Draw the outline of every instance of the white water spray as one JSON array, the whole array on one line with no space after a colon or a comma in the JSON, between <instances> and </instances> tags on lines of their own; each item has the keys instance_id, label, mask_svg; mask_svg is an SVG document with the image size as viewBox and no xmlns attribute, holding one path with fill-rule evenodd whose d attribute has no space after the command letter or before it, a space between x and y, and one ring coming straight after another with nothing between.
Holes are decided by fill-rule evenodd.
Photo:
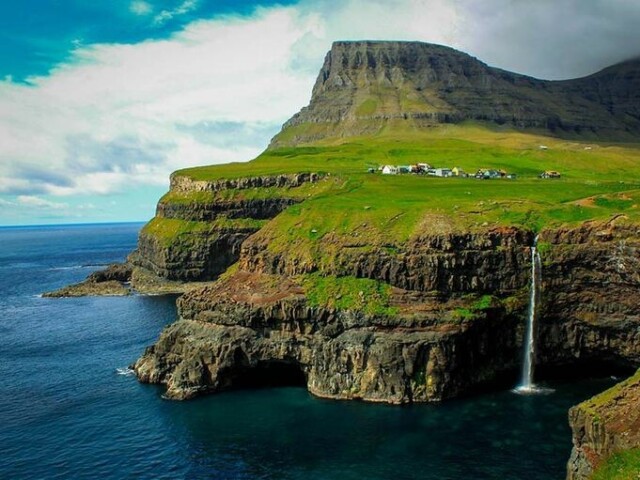
<instances>
[{"instance_id":1,"label":"white water spray","mask_svg":"<svg viewBox=\"0 0 640 480\"><path fill-rule=\"evenodd\" d=\"M534 377L535 347L536 349L536 322L537 304L539 289L539 278L541 271L541 263L540 256L537 250L537 244L538 238L537 235L531 248L531 273L529 303L527 327L526 332L524 358L521 383L515 390L518 393L528 394L537 393L547 393L551 390L536 386L533 381Z\"/></svg>"}]
</instances>

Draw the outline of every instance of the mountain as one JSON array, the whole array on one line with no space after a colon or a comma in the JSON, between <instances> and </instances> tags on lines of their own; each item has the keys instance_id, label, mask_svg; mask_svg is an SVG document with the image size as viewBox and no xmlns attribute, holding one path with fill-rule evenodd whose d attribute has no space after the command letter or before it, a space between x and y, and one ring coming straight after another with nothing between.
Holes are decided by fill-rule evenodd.
<instances>
[{"instance_id":1,"label":"mountain","mask_svg":"<svg viewBox=\"0 0 640 480\"><path fill-rule=\"evenodd\" d=\"M526 129L532 128L561 136L587 135L612 140L633 140L640 132L640 60L635 60L615 65L590 76L574 80L556 81L541 80L491 67L469 55L448 47L420 42L395 42L363 41L359 42L336 42L327 54L315 84L310 103L285 124L282 132L273 139L271 147L298 145L329 137L340 137L375 133L391 125L395 128L422 128L441 123L459 123L469 119Z\"/></svg>"}]
</instances>

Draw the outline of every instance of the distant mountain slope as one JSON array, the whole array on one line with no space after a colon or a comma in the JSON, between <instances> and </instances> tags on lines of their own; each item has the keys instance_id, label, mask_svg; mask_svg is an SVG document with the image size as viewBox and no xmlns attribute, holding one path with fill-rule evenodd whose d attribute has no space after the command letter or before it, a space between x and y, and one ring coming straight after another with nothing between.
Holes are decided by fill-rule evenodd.
<instances>
[{"instance_id":1,"label":"distant mountain slope","mask_svg":"<svg viewBox=\"0 0 640 480\"><path fill-rule=\"evenodd\" d=\"M596 136L601 139L632 141L640 132L640 60L625 62L584 78L564 81L545 81L491 67L464 53L448 47L418 42L335 42L327 55L314 87L311 102L285 124L282 132L273 139L272 146L296 145L328 137L340 137L374 133L384 128L419 128L440 123L457 123L467 120L487 121L500 125L509 124L518 128L531 128L547 130L559 136Z\"/></svg>"}]
</instances>

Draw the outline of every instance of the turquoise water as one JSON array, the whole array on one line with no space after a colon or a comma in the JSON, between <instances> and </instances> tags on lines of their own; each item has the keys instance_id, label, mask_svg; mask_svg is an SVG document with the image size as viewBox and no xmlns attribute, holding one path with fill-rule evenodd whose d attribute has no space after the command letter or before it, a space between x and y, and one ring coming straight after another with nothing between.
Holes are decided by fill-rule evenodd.
<instances>
[{"instance_id":1,"label":"turquoise water","mask_svg":"<svg viewBox=\"0 0 640 480\"><path fill-rule=\"evenodd\" d=\"M402 407L316 399L299 387L232 392L183 403L162 400L159 387L140 384L124 370L176 315L174 297L40 299L37 294L83 278L101 264L121 260L134 248L139 225L122 225L0 229L0 478L200 479L498 479L502 480L563 479L571 444L566 418L568 407L611 384L613 380L588 380L555 386L554 394L542 396L519 396L506 391L440 404Z\"/></svg>"}]
</instances>

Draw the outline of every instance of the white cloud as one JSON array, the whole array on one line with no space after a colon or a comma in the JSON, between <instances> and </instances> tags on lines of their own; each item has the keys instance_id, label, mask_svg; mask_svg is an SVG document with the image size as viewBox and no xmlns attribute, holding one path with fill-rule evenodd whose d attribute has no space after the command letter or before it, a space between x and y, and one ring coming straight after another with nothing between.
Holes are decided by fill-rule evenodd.
<instances>
[{"instance_id":1,"label":"white cloud","mask_svg":"<svg viewBox=\"0 0 640 480\"><path fill-rule=\"evenodd\" d=\"M151 13L153 9L152 5L147 2L143 0L135 0L130 3L129 8L131 12L137 15L143 16L147 15Z\"/></svg>"},{"instance_id":2,"label":"white cloud","mask_svg":"<svg viewBox=\"0 0 640 480\"><path fill-rule=\"evenodd\" d=\"M294 9L259 10L252 18L227 18L192 23L186 29L166 40L144 42L136 45L93 45L75 50L73 61L58 66L49 76L30 78L31 86L7 82L0 82L0 192L17 194L44 193L59 195L90 193L104 194L143 184L167 185L169 172L181 167L250 159L259 153L284 121L307 101L315 74L290 69L292 47L310 28ZM239 124L239 128L222 127Z\"/></svg>"},{"instance_id":3,"label":"white cloud","mask_svg":"<svg viewBox=\"0 0 640 480\"><path fill-rule=\"evenodd\" d=\"M175 8L170 10L162 10L154 19L155 24L162 24L171 19L177 16L183 15L192 11L196 9L198 5L198 0L185 0Z\"/></svg>"},{"instance_id":4,"label":"white cloud","mask_svg":"<svg viewBox=\"0 0 640 480\"><path fill-rule=\"evenodd\" d=\"M68 208L70 206L65 203L55 202L44 199L40 197L28 195L19 195L17 198L17 203L22 206L45 209L51 209L55 210Z\"/></svg>"}]
</instances>

